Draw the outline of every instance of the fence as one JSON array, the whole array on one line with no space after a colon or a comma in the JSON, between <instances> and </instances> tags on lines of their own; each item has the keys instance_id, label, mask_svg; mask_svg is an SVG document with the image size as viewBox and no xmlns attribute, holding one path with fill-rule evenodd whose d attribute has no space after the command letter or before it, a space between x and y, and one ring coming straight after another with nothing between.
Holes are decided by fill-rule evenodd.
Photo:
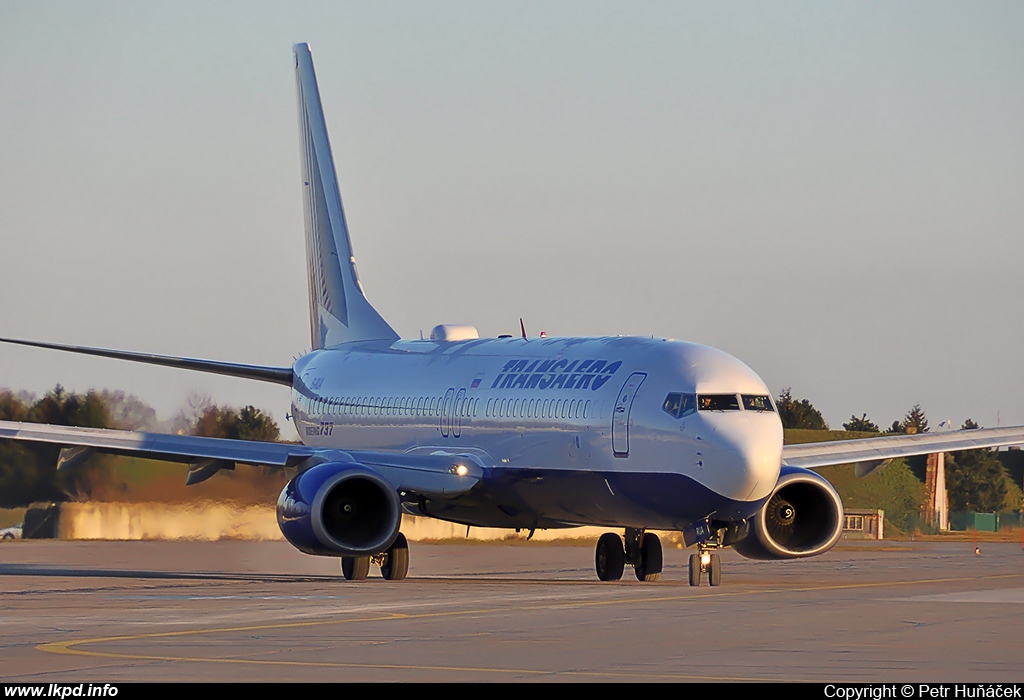
<instances>
[{"instance_id":1,"label":"fence","mask_svg":"<svg viewBox=\"0 0 1024 700\"><path fill-rule=\"evenodd\" d=\"M974 531L981 532L1004 532L1024 528L1024 515L1018 511L995 513L951 512L949 516L949 531L954 532ZM919 532L925 534L938 534L939 531L932 522L926 522L922 516L910 516L904 522L908 532Z\"/></svg>"}]
</instances>

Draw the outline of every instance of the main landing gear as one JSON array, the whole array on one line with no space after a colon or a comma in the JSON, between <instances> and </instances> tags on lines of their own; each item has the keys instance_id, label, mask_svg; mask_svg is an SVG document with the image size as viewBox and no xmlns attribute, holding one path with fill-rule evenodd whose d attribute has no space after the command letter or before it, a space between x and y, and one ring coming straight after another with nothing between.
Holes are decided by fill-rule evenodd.
<instances>
[{"instance_id":1,"label":"main landing gear","mask_svg":"<svg viewBox=\"0 0 1024 700\"><path fill-rule=\"evenodd\" d=\"M379 555L352 557L346 556L341 558L341 569L344 576L347 580L363 580L367 578L372 563L380 567L382 577L387 580L403 580L408 574L410 558L407 538L400 532L395 541L389 549Z\"/></svg>"},{"instance_id":2,"label":"main landing gear","mask_svg":"<svg viewBox=\"0 0 1024 700\"><path fill-rule=\"evenodd\" d=\"M596 547L595 564L599 580L612 581L621 579L626 564L634 567L636 578L641 581L655 581L660 579L663 566L663 555L660 539L654 533L646 533L643 529L626 528L624 539L613 533L605 533L600 537Z\"/></svg>"},{"instance_id":3,"label":"main landing gear","mask_svg":"<svg viewBox=\"0 0 1024 700\"><path fill-rule=\"evenodd\" d=\"M699 586L704 575L707 574L709 585L715 586L721 585L721 560L717 551L718 545L708 542L697 544L697 553L691 554L689 558L689 586Z\"/></svg>"}]
</instances>

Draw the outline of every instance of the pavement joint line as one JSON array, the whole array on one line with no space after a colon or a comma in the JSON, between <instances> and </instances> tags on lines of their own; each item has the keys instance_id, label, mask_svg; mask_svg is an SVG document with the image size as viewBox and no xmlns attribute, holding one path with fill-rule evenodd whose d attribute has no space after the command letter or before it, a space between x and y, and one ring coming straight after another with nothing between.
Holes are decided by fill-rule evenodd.
<instances>
[{"instance_id":1,"label":"pavement joint line","mask_svg":"<svg viewBox=\"0 0 1024 700\"><path fill-rule=\"evenodd\" d=\"M157 656L96 651L74 648L83 645L151 639L165 639L181 637L359 623L507 613L521 611L618 605L631 605L699 599L706 600L762 594L805 593L810 592L980 581L1024 577L1024 572L982 576L953 577L781 588L772 590L746 589L735 591L715 591L716 595L678 595L523 605L416 613L402 613L390 612L368 617L340 618L229 627L155 632L43 643L36 646L37 651L59 654L129 660L324 667L392 670L430 670L503 674L555 675L560 674L594 677L636 677L734 681L757 681L782 679L727 677L679 674L632 674L628 672L524 669L388 664L367 664L224 658Z\"/></svg>"}]
</instances>

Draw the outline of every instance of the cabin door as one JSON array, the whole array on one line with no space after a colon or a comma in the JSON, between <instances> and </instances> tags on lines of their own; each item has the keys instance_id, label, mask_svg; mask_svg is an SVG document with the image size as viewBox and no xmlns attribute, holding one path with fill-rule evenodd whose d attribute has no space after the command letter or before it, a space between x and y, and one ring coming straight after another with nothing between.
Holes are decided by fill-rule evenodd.
<instances>
[{"instance_id":1,"label":"cabin door","mask_svg":"<svg viewBox=\"0 0 1024 700\"><path fill-rule=\"evenodd\" d=\"M465 397L467 392L465 388L460 388L456 394L453 406L453 413L451 421L451 431L453 437L458 438L461 436L462 419L465 413L466 401Z\"/></svg>"},{"instance_id":2,"label":"cabin door","mask_svg":"<svg viewBox=\"0 0 1024 700\"><path fill-rule=\"evenodd\" d=\"M440 422L440 430L442 437L447 438L451 432L451 428L453 405L453 401L455 393L455 388L449 388L444 396L441 407L439 420Z\"/></svg>"},{"instance_id":3,"label":"cabin door","mask_svg":"<svg viewBox=\"0 0 1024 700\"><path fill-rule=\"evenodd\" d=\"M629 456L629 434L630 412L635 395L647 375L641 372L636 372L630 375L618 393L612 416L612 444L614 456L624 458Z\"/></svg>"}]
</instances>

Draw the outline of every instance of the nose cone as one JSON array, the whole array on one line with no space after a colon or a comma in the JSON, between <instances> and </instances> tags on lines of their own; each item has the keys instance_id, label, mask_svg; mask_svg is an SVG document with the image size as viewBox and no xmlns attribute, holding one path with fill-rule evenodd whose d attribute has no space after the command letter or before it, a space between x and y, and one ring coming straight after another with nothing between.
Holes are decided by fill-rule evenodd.
<instances>
[{"instance_id":1,"label":"nose cone","mask_svg":"<svg viewBox=\"0 0 1024 700\"><path fill-rule=\"evenodd\" d=\"M745 412L707 413L702 415L709 429L706 435L707 453L706 484L716 492L736 501L755 501L767 497L776 485L780 474L783 435L781 423L776 413L744 411Z\"/></svg>"}]
</instances>

